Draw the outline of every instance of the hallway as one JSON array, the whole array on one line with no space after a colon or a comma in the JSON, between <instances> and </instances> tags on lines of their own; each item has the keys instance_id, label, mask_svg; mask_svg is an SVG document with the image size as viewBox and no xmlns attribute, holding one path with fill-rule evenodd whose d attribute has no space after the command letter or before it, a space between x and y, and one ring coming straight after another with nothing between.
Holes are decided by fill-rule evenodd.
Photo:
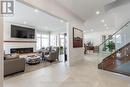
<instances>
[{"instance_id":1,"label":"hallway","mask_svg":"<svg viewBox=\"0 0 130 87\"><path fill-rule=\"evenodd\" d=\"M88 53L84 55L84 58L87 62L96 63L97 65L102 62L102 61L106 56L108 54L99 53L101 54L97 53L95 53L91 52L93 53Z\"/></svg>"},{"instance_id":2,"label":"hallway","mask_svg":"<svg viewBox=\"0 0 130 87\"><path fill-rule=\"evenodd\" d=\"M109 72L97 69L97 64L89 60L88 59L88 58L85 58L85 61L74 66L70 67L63 63L55 64L51 66L35 71L18 76L7 79L4 82L4 87L130 87L130 78L126 76ZM94 56L89 58L96 59L97 55Z\"/></svg>"}]
</instances>

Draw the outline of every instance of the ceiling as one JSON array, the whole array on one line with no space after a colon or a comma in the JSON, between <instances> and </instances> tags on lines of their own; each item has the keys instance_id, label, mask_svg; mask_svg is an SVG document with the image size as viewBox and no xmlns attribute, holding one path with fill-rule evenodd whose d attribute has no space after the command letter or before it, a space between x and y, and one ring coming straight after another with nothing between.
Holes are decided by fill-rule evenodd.
<instances>
[{"instance_id":1,"label":"ceiling","mask_svg":"<svg viewBox=\"0 0 130 87\"><path fill-rule=\"evenodd\" d=\"M116 15L112 13L111 14L101 15L103 16L93 18L91 19L86 21L84 25L85 25L86 29L85 31L89 33L91 32L95 32L106 31L110 30L115 29L115 19ZM101 21L104 20L104 23Z\"/></svg>"},{"instance_id":2,"label":"ceiling","mask_svg":"<svg viewBox=\"0 0 130 87\"><path fill-rule=\"evenodd\" d=\"M127 3L130 2L130 0L93 0L55 0L56 2L57 3L62 6L65 10L67 10L79 18L84 22L85 26L85 31L89 33L92 32L104 31L114 29L119 25L121 25L124 20L128 19L130 14L129 9L125 9L128 8L130 8L130 4ZM9 21L22 24L26 24L24 23L25 21L27 26L28 25L35 26L35 28L40 30L54 32L65 32L66 30L66 23L55 17L49 15L44 12L37 10L37 12L35 12L35 8L32 8L21 3L17 2L16 1L15 15L12 17L5 17L5 21ZM100 13L98 16L96 13L96 11L99 11ZM102 20L106 21L103 23L100 21ZM106 24L107 24L107 26L103 26ZM110 29L105 29L108 27ZM126 5L127 4L129 5Z\"/></svg>"},{"instance_id":3,"label":"ceiling","mask_svg":"<svg viewBox=\"0 0 130 87\"><path fill-rule=\"evenodd\" d=\"M130 13L128 8L130 8L130 4L127 3L130 3L130 0L56 0L57 2L58 3L63 7L70 12L75 15L83 21L86 29L84 31L87 33L97 32L104 31L113 30L113 29L115 30L120 28L116 28L119 26L126 20L130 17L129 15ZM101 13L97 14L96 13L97 11ZM104 20L104 22L101 21Z\"/></svg>"},{"instance_id":4,"label":"ceiling","mask_svg":"<svg viewBox=\"0 0 130 87\"><path fill-rule=\"evenodd\" d=\"M20 2L16 1L15 8L15 13L12 17L8 17L8 16L4 18L5 21L15 23L22 24L26 25L33 26L37 29L39 30L53 32L66 32L66 23L64 21L57 18L49 15L46 13L36 9L28 6Z\"/></svg>"},{"instance_id":5,"label":"ceiling","mask_svg":"<svg viewBox=\"0 0 130 87\"><path fill-rule=\"evenodd\" d=\"M86 29L85 31L89 33L103 31L105 31L114 30L112 29L117 30L123 25L130 20L130 12L128 8L130 8L130 0L128 1L129 0L120 1L122 0L117 0L117 1L111 4L108 4L110 5L106 7L108 7L106 12L102 15L99 15L85 21L87 22L83 23L85 24ZM104 20L104 22L101 21ZM113 31L112 33L114 33ZM105 26L106 25L108 26Z\"/></svg>"},{"instance_id":6,"label":"ceiling","mask_svg":"<svg viewBox=\"0 0 130 87\"><path fill-rule=\"evenodd\" d=\"M55 0L65 8L74 14L78 17L83 21L85 21L90 18L96 15L96 11L101 11L103 14L104 8L104 6L113 2L117 0Z\"/></svg>"}]
</instances>

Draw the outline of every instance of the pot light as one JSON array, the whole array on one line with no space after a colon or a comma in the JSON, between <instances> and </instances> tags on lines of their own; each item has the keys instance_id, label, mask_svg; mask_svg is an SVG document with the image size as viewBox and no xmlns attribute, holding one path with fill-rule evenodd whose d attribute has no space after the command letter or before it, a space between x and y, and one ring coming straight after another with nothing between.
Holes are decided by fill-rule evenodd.
<instances>
[{"instance_id":1,"label":"pot light","mask_svg":"<svg viewBox=\"0 0 130 87\"><path fill-rule=\"evenodd\" d=\"M107 27L107 24L104 24L105 27Z\"/></svg>"},{"instance_id":2,"label":"pot light","mask_svg":"<svg viewBox=\"0 0 130 87\"><path fill-rule=\"evenodd\" d=\"M25 22L24 20L24 24L27 24L26 20Z\"/></svg>"},{"instance_id":3,"label":"pot light","mask_svg":"<svg viewBox=\"0 0 130 87\"><path fill-rule=\"evenodd\" d=\"M100 21L103 23L106 21L104 19Z\"/></svg>"},{"instance_id":4,"label":"pot light","mask_svg":"<svg viewBox=\"0 0 130 87\"><path fill-rule=\"evenodd\" d=\"M34 13L35 11L36 13L40 11L38 9L34 9Z\"/></svg>"},{"instance_id":5,"label":"pot light","mask_svg":"<svg viewBox=\"0 0 130 87\"><path fill-rule=\"evenodd\" d=\"M100 13L100 11L96 11L96 14L99 15Z\"/></svg>"},{"instance_id":6,"label":"pot light","mask_svg":"<svg viewBox=\"0 0 130 87\"><path fill-rule=\"evenodd\" d=\"M106 29L109 29L107 26Z\"/></svg>"},{"instance_id":7,"label":"pot light","mask_svg":"<svg viewBox=\"0 0 130 87\"><path fill-rule=\"evenodd\" d=\"M61 20L59 21L62 23L65 21Z\"/></svg>"}]
</instances>

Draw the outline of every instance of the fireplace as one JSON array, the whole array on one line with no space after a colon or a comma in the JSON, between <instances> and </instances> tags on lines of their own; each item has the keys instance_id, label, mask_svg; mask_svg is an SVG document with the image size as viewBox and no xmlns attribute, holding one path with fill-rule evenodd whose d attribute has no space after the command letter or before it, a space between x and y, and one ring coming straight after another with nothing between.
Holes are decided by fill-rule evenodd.
<instances>
[{"instance_id":1,"label":"fireplace","mask_svg":"<svg viewBox=\"0 0 130 87\"><path fill-rule=\"evenodd\" d=\"M21 54L28 53L32 53L33 52L33 48L12 48L11 50L10 48L10 53L17 53Z\"/></svg>"}]
</instances>

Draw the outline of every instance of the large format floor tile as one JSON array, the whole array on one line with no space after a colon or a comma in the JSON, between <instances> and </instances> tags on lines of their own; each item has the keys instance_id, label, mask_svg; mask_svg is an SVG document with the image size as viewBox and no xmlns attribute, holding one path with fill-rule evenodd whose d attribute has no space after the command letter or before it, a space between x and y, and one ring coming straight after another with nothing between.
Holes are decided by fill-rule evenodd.
<instances>
[{"instance_id":1,"label":"large format floor tile","mask_svg":"<svg viewBox=\"0 0 130 87\"><path fill-rule=\"evenodd\" d=\"M44 68L43 68L39 70L27 73L14 77L7 79L4 82L4 87L130 87L130 77L125 76L118 74L113 73L97 69L97 64L94 62L88 60L89 58L87 57L84 61L74 66L70 67L68 67L65 63L61 63L55 64L51 66ZM93 56L92 58L94 58Z\"/></svg>"}]
</instances>

